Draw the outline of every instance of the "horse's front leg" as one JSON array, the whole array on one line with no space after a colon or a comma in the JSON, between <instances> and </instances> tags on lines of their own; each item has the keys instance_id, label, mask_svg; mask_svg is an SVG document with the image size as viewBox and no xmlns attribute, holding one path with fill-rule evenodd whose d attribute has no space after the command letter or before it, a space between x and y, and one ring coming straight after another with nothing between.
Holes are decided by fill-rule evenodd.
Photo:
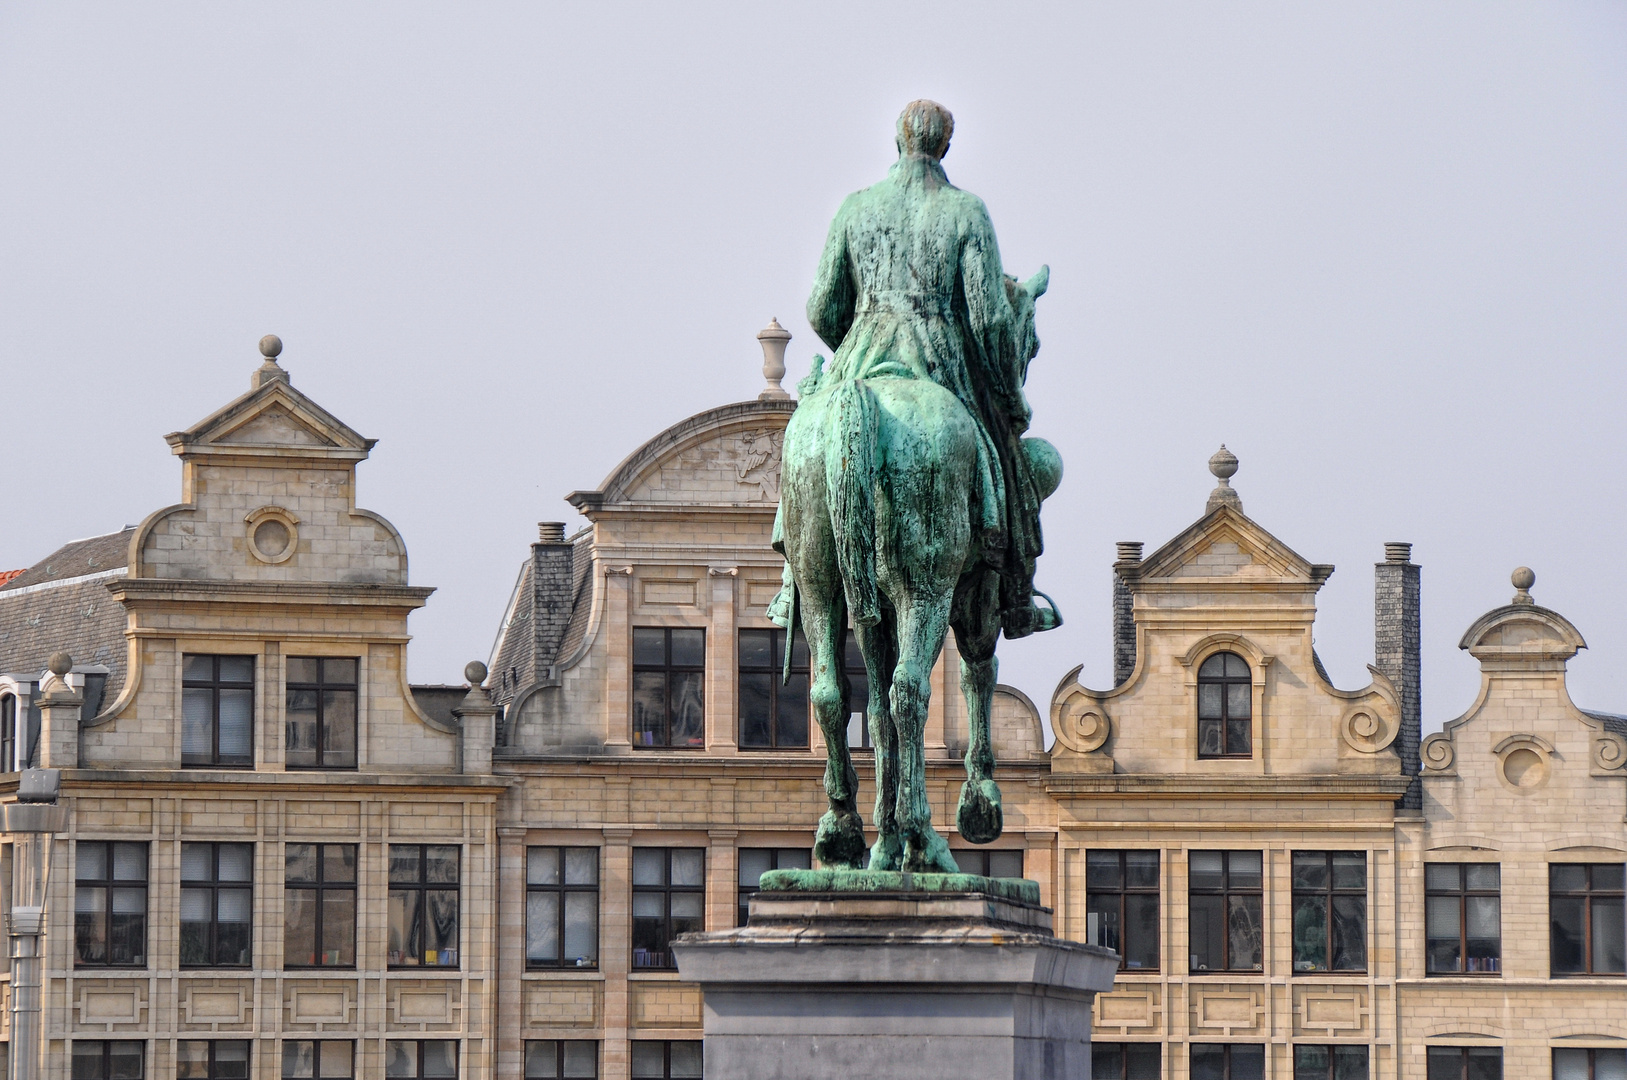
<instances>
[{"instance_id":1,"label":"horse's front leg","mask_svg":"<svg viewBox=\"0 0 1627 1080\"><path fill-rule=\"evenodd\" d=\"M925 781L924 729L930 698L930 674L948 632L951 594L946 589L940 598L902 604L898 613L899 657L892 679L891 708L898 744L899 789L896 804L899 829L904 838L904 866L906 871L956 873L960 871L946 841L931 827L931 805L927 797Z\"/></svg>"},{"instance_id":2,"label":"horse's front leg","mask_svg":"<svg viewBox=\"0 0 1627 1080\"><path fill-rule=\"evenodd\" d=\"M961 658L960 685L968 711L969 743L964 762L968 778L961 791L957 809L957 827L964 839L981 845L998 839L1004 829L999 788L993 780L994 757L990 733L992 701L999 666L995 652L1000 627L998 609L999 576L986 572L963 579L957 594L952 621Z\"/></svg>"},{"instance_id":3,"label":"horse's front leg","mask_svg":"<svg viewBox=\"0 0 1627 1080\"><path fill-rule=\"evenodd\" d=\"M903 864L903 846L896 815L896 805L899 769L898 740L890 709L892 675L897 656L892 620L885 615L880 622L868 627L860 626L853 628L867 669L869 689L865 720L873 748L876 790L874 820L877 836L870 854L869 868L876 870L899 870Z\"/></svg>"},{"instance_id":4,"label":"horse's front leg","mask_svg":"<svg viewBox=\"0 0 1627 1080\"><path fill-rule=\"evenodd\" d=\"M822 866L831 869L863 869L867 855L862 820L857 808L858 779L847 744L847 681L843 664L842 635L846 619L840 600L833 597L804 597L801 620L810 646L810 702L826 743L827 761L824 784L830 806L819 822L813 854Z\"/></svg>"}]
</instances>

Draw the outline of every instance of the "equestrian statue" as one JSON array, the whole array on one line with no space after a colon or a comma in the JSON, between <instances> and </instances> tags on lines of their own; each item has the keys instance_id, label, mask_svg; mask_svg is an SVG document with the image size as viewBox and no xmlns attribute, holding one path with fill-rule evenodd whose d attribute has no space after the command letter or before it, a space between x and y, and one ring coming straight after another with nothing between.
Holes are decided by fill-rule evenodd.
<instances>
[{"instance_id":1,"label":"equestrian statue","mask_svg":"<svg viewBox=\"0 0 1627 1080\"><path fill-rule=\"evenodd\" d=\"M992 225L982 200L951 185L941 165L954 130L951 114L933 101L908 104L897 122L898 160L884 180L845 199L831 227L806 312L815 331L835 352L827 369L817 356L785 434L774 546L786 558L785 585L769 616L788 629L786 667L797 627L804 632L810 652L810 698L828 750L824 785L830 806L819 822L814 853L825 869L959 873L947 843L932 827L922 746L931 672L952 627L961 659L960 680L969 718L969 739L956 822L961 835L977 844L998 839L1003 823L989 730L998 637L1017 638L1061 625L1060 613L1032 584L1041 541L1039 507L1061 482L1061 458L1048 441L1024 436L1031 414L1022 387L1038 346L1033 311L1048 282L1047 267L1023 283L1004 274ZM850 620L869 678L868 724L876 760L875 844L867 850L846 734L849 688L844 671L844 640Z\"/></svg>"}]
</instances>

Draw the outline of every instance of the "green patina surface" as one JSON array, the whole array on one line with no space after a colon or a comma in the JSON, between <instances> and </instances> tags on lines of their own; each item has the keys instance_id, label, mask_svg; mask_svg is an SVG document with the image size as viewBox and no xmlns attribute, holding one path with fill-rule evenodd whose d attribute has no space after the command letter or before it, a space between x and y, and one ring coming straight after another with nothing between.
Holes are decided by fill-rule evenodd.
<instances>
[{"instance_id":1,"label":"green patina surface","mask_svg":"<svg viewBox=\"0 0 1627 1080\"><path fill-rule=\"evenodd\" d=\"M846 870L802 870L788 869L768 871L762 875L758 888L764 892L867 893L974 893L1037 906L1040 902L1039 884L1031 880L1016 878L996 878L960 873L911 873L898 871Z\"/></svg>"}]
</instances>

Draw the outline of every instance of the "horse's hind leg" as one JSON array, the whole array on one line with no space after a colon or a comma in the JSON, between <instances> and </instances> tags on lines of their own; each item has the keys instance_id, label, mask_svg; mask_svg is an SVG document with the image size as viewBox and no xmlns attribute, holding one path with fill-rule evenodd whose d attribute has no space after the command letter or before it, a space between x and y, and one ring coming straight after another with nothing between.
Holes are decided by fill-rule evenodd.
<instances>
[{"instance_id":1,"label":"horse's hind leg","mask_svg":"<svg viewBox=\"0 0 1627 1080\"><path fill-rule=\"evenodd\" d=\"M869 627L855 626L854 632L865 660L869 683L865 722L870 733L874 756L876 792L874 815L877 838L871 850L869 868L876 870L899 870L903 864L903 845L897 821L896 806L899 767L898 740L890 709L892 677L897 652L891 620L884 616L880 622Z\"/></svg>"},{"instance_id":2,"label":"horse's hind leg","mask_svg":"<svg viewBox=\"0 0 1627 1080\"><path fill-rule=\"evenodd\" d=\"M861 869L865 863L866 849L862 822L856 803L858 780L847 744L847 707L848 687L843 662L842 637L846 619L839 597L804 597L801 621L810 646L810 701L826 742L827 760L824 782L830 809L820 818L813 853L823 867L834 869Z\"/></svg>"},{"instance_id":3,"label":"horse's hind leg","mask_svg":"<svg viewBox=\"0 0 1627 1080\"><path fill-rule=\"evenodd\" d=\"M896 802L899 829L904 839L904 869L911 872L960 872L946 841L931 826L931 807L926 794L923 734L930 696L930 674L948 631L951 594L946 588L940 596L898 604L899 658L892 677L891 709L897 742L899 791Z\"/></svg>"},{"instance_id":4,"label":"horse's hind leg","mask_svg":"<svg viewBox=\"0 0 1627 1080\"><path fill-rule=\"evenodd\" d=\"M1000 626L998 608L999 576L989 571L963 577L956 594L952 622L961 659L959 680L968 711L969 741L965 764L968 779L962 787L957 810L957 826L964 839L981 845L999 838L1004 828L999 790L992 777L994 762L990 732L990 715L998 668L995 652Z\"/></svg>"}]
</instances>

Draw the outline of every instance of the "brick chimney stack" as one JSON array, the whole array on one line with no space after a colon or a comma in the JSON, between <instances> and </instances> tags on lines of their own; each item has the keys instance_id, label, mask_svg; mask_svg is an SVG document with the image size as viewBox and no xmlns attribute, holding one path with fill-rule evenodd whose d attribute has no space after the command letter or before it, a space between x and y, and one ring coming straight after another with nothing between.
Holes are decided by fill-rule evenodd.
<instances>
[{"instance_id":1,"label":"brick chimney stack","mask_svg":"<svg viewBox=\"0 0 1627 1080\"><path fill-rule=\"evenodd\" d=\"M1112 627L1114 686L1122 685L1134 671L1136 660L1136 639L1133 615L1133 583L1141 567L1143 542L1117 542L1117 560L1114 564L1112 607Z\"/></svg>"},{"instance_id":2,"label":"brick chimney stack","mask_svg":"<svg viewBox=\"0 0 1627 1080\"><path fill-rule=\"evenodd\" d=\"M1420 764L1421 712L1421 636L1420 567L1411 561L1411 543L1389 542L1385 544L1385 560L1375 565L1375 666L1391 680L1399 692L1401 708L1400 729L1395 743L1406 774L1415 778L1397 809L1421 809Z\"/></svg>"}]
</instances>

